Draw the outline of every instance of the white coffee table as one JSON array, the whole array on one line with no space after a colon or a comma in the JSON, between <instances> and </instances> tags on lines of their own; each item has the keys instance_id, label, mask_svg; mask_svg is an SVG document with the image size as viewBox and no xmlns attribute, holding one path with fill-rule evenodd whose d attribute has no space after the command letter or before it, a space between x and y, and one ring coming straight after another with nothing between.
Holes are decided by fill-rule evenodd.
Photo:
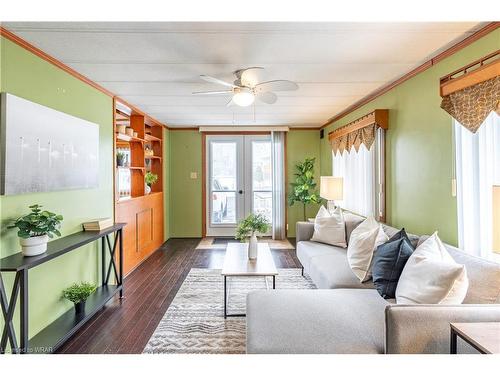
<instances>
[{"instance_id":1,"label":"white coffee table","mask_svg":"<svg viewBox=\"0 0 500 375\"><path fill-rule=\"evenodd\" d=\"M276 286L276 282L275 278L278 274L268 243L258 243L258 252L257 259L253 260L248 259L248 243L228 243L225 256L223 268L221 273L224 278L224 318L231 317L239 317L246 316L246 314L227 314L227 302L228 298L227 293L227 277L234 276L254 276L263 277L272 276L273 280L273 290Z\"/></svg>"}]
</instances>

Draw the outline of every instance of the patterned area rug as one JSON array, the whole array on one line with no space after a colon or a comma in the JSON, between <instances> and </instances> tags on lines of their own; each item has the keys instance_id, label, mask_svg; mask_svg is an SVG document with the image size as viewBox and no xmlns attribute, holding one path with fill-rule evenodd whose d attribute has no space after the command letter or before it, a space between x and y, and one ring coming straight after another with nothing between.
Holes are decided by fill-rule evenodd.
<instances>
[{"instance_id":1,"label":"patterned area rug","mask_svg":"<svg viewBox=\"0 0 500 375\"><path fill-rule=\"evenodd\" d=\"M296 248L286 239L282 240L273 240L269 238L259 238L259 242L264 242L268 243L271 249L292 250ZM203 237L200 241L196 248L196 249L200 250L211 249L224 249L227 247L227 243L214 243L214 237Z\"/></svg>"},{"instance_id":2,"label":"patterned area rug","mask_svg":"<svg viewBox=\"0 0 500 375\"><path fill-rule=\"evenodd\" d=\"M244 317L229 317L225 320L223 316L223 278L218 269L201 269L193 268L188 274L167 311L144 349L143 353L167 353L186 354L190 353L207 354L240 354L246 352L246 323ZM246 295L249 291L266 288L266 282L264 277L229 277L228 282L228 313L245 313ZM307 277L301 277L301 269L279 269L279 274L276 279L276 289L315 289L314 283ZM272 286L272 279L268 278L269 286Z\"/></svg>"}]
</instances>

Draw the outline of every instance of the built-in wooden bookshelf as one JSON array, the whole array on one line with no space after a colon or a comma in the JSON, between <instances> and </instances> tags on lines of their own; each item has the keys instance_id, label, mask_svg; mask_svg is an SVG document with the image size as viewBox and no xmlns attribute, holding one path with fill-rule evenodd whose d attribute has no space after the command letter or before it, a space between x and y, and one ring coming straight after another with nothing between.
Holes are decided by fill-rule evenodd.
<instances>
[{"instance_id":1,"label":"built-in wooden bookshelf","mask_svg":"<svg viewBox=\"0 0 500 375\"><path fill-rule=\"evenodd\" d=\"M115 107L115 155L120 151L127 155L123 165L118 165L118 158L115 158L115 221L128 223L124 230L124 273L128 273L136 267L163 243L163 167L163 126L146 118L143 114L137 113L132 110L128 114ZM158 181L150 187L152 191L148 194L145 182L145 177L148 172L158 175ZM132 129L128 135L122 132L124 127Z\"/></svg>"}]
</instances>

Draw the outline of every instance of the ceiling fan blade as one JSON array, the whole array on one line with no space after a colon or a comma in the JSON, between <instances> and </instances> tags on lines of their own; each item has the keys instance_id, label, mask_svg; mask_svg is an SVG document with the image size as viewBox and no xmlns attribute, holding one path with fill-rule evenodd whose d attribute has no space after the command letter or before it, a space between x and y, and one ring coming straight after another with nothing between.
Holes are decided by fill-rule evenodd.
<instances>
[{"instance_id":1,"label":"ceiling fan blade","mask_svg":"<svg viewBox=\"0 0 500 375\"><path fill-rule=\"evenodd\" d=\"M251 68L242 69L235 72L236 76L239 78L236 82L242 86L250 87L252 88L259 84L262 80L261 78L264 68L260 67L249 67Z\"/></svg>"},{"instance_id":2,"label":"ceiling fan blade","mask_svg":"<svg viewBox=\"0 0 500 375\"><path fill-rule=\"evenodd\" d=\"M275 93L271 92L267 91L269 92L262 92L257 94L257 98L263 102L269 104L274 104L277 100L277 96Z\"/></svg>"},{"instance_id":3,"label":"ceiling fan blade","mask_svg":"<svg viewBox=\"0 0 500 375\"><path fill-rule=\"evenodd\" d=\"M233 88L236 87L234 84L227 82L211 76L205 75L200 75L200 78L208 82L222 85Z\"/></svg>"},{"instance_id":4,"label":"ceiling fan blade","mask_svg":"<svg viewBox=\"0 0 500 375\"><path fill-rule=\"evenodd\" d=\"M196 92L192 92L193 95L228 95L233 93L233 91L231 90L225 90L223 91L210 91Z\"/></svg>"},{"instance_id":5,"label":"ceiling fan blade","mask_svg":"<svg viewBox=\"0 0 500 375\"><path fill-rule=\"evenodd\" d=\"M293 91L298 89L299 87L296 83L291 81L285 80L274 80L272 81L262 82L255 87L256 92L280 91Z\"/></svg>"}]
</instances>

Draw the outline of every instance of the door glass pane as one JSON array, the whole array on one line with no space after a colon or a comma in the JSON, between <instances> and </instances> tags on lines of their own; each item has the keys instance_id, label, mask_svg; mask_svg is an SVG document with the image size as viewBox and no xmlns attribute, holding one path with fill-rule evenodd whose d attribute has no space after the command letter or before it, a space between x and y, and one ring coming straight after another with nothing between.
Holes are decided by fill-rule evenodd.
<instances>
[{"instance_id":1,"label":"door glass pane","mask_svg":"<svg viewBox=\"0 0 500 375\"><path fill-rule=\"evenodd\" d=\"M212 192L211 197L211 202L212 212L211 219L213 224L232 224L236 223L235 192L218 192Z\"/></svg>"},{"instance_id":2,"label":"door glass pane","mask_svg":"<svg viewBox=\"0 0 500 375\"><path fill-rule=\"evenodd\" d=\"M271 142L254 141L252 144L252 176L253 190L272 190L272 175L271 152Z\"/></svg>"},{"instance_id":3,"label":"door glass pane","mask_svg":"<svg viewBox=\"0 0 500 375\"><path fill-rule=\"evenodd\" d=\"M212 179L211 183L213 191L228 190L236 190L237 155L236 150L237 146L235 142L211 142L212 150Z\"/></svg>"},{"instance_id":4,"label":"door glass pane","mask_svg":"<svg viewBox=\"0 0 500 375\"><path fill-rule=\"evenodd\" d=\"M272 192L253 192L253 210L255 214L263 214L271 223L272 219Z\"/></svg>"}]
</instances>

